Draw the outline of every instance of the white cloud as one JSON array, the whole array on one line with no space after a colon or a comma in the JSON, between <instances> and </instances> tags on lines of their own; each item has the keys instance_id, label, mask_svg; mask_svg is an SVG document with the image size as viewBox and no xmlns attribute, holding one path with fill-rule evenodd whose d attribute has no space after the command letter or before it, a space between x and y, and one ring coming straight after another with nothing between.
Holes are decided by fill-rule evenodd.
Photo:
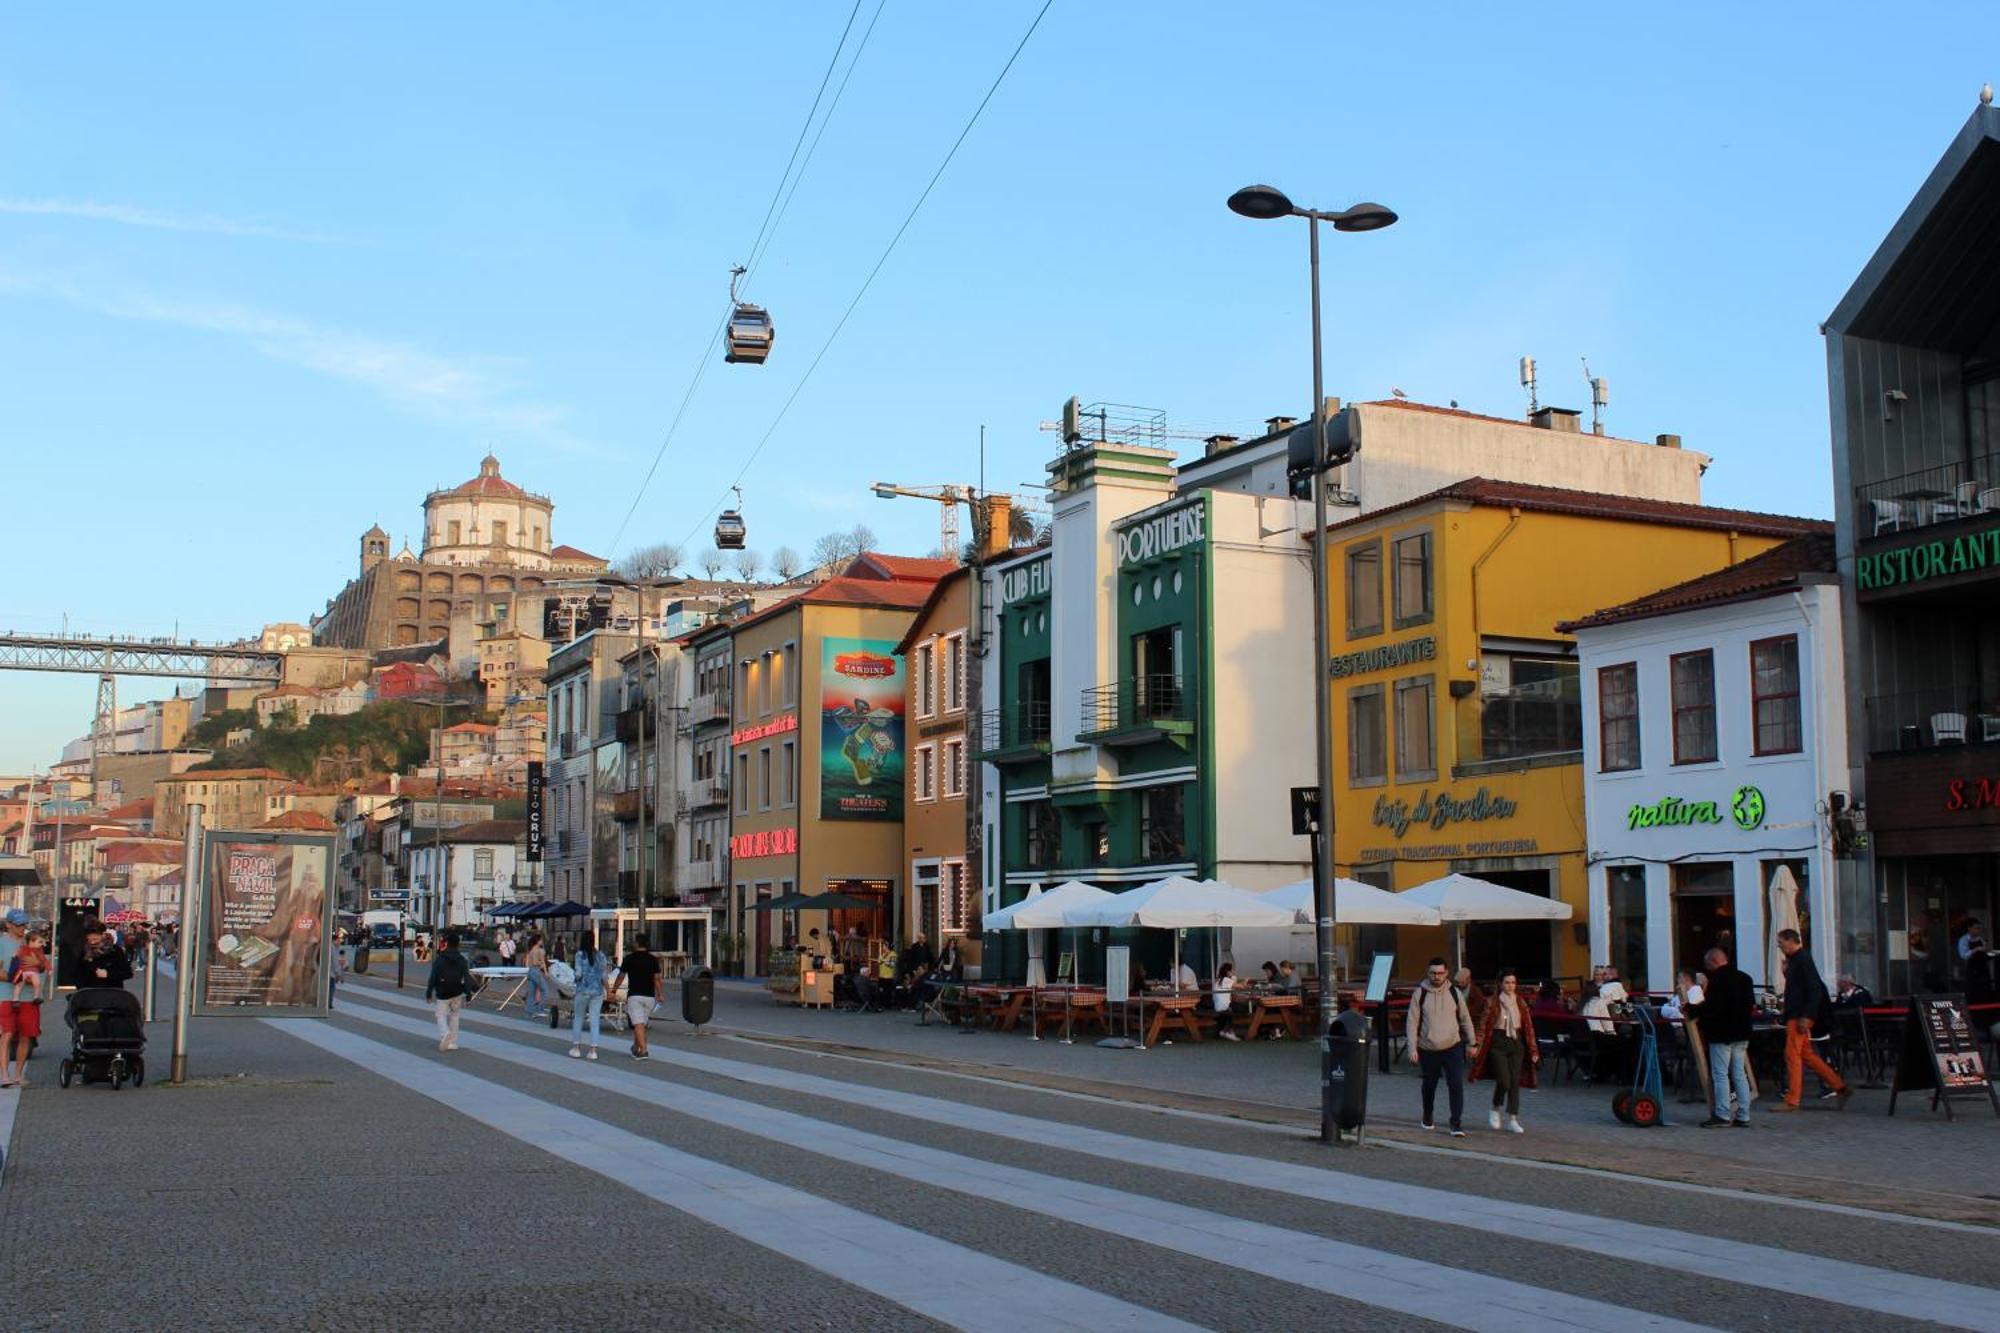
<instances>
[{"instance_id":1,"label":"white cloud","mask_svg":"<svg viewBox=\"0 0 2000 1333\"><path fill-rule=\"evenodd\" d=\"M0 214L70 218L161 230L240 237L251 237L320 244L338 244L342 238L328 233L284 227L248 220L210 214L177 213L124 204L73 200L0 197Z\"/></svg>"}]
</instances>

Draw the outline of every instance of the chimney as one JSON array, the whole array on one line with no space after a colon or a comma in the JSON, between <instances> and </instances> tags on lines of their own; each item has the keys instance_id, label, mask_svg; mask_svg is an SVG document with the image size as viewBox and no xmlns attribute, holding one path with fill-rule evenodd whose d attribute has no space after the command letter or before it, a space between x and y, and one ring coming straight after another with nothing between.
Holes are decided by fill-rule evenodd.
<instances>
[{"instance_id":1,"label":"chimney","mask_svg":"<svg viewBox=\"0 0 2000 1333\"><path fill-rule=\"evenodd\" d=\"M1663 448L1678 449L1682 447L1681 437L1677 434L1662 433L1656 436L1656 445Z\"/></svg>"},{"instance_id":2,"label":"chimney","mask_svg":"<svg viewBox=\"0 0 2000 1333\"><path fill-rule=\"evenodd\" d=\"M991 560L1006 556L1011 549L1011 519L1012 497L1004 495L986 495L981 502L985 507L985 526L982 559Z\"/></svg>"},{"instance_id":3,"label":"chimney","mask_svg":"<svg viewBox=\"0 0 2000 1333\"><path fill-rule=\"evenodd\" d=\"M1297 419L1287 416L1274 416L1266 420L1267 435L1279 435L1289 430L1297 423Z\"/></svg>"},{"instance_id":4,"label":"chimney","mask_svg":"<svg viewBox=\"0 0 2000 1333\"><path fill-rule=\"evenodd\" d=\"M1205 456L1211 456L1233 447L1239 442L1237 436L1226 434L1217 434L1205 438Z\"/></svg>"},{"instance_id":5,"label":"chimney","mask_svg":"<svg viewBox=\"0 0 2000 1333\"><path fill-rule=\"evenodd\" d=\"M1530 415L1530 423L1537 428L1562 433L1580 434L1580 412L1576 410L1544 406Z\"/></svg>"}]
</instances>

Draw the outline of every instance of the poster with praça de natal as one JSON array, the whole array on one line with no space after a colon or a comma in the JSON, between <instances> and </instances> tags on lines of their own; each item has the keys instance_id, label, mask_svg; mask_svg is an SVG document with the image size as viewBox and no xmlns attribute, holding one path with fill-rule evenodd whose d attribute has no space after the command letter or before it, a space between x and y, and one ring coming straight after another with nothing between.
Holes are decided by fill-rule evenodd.
<instances>
[{"instance_id":1,"label":"poster with pra\u00e7a de natal","mask_svg":"<svg viewBox=\"0 0 2000 1333\"><path fill-rule=\"evenodd\" d=\"M904 748L905 735L904 666L893 641L828 637L822 643L820 784L820 812L822 819L898 821L903 815Z\"/></svg>"}]
</instances>

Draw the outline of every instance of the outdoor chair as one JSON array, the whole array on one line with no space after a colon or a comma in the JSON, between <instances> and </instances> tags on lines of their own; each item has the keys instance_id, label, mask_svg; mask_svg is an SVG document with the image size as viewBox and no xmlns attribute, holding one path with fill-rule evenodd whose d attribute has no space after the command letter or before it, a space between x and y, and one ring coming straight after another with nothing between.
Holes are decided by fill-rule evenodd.
<instances>
[{"instance_id":1,"label":"outdoor chair","mask_svg":"<svg viewBox=\"0 0 2000 1333\"><path fill-rule=\"evenodd\" d=\"M1934 744L1962 744L1966 742L1967 720L1965 714L1957 712L1945 712L1931 715L1930 722Z\"/></svg>"},{"instance_id":2,"label":"outdoor chair","mask_svg":"<svg viewBox=\"0 0 2000 1333\"><path fill-rule=\"evenodd\" d=\"M1978 512L1985 513L2000 510L2000 487L1991 487L1978 491L1976 503Z\"/></svg>"},{"instance_id":3,"label":"outdoor chair","mask_svg":"<svg viewBox=\"0 0 2000 1333\"><path fill-rule=\"evenodd\" d=\"M1903 526L1905 510L1902 502L1891 500L1878 499L1871 501L1874 517L1873 535L1880 535L1885 532L1900 531Z\"/></svg>"}]
</instances>

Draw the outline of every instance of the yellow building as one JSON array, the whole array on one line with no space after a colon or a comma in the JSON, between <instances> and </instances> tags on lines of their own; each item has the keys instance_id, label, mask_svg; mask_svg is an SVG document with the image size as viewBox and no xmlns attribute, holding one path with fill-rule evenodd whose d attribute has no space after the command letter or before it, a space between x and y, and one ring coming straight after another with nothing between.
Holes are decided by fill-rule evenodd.
<instances>
[{"instance_id":1,"label":"yellow building","mask_svg":"<svg viewBox=\"0 0 2000 1333\"><path fill-rule=\"evenodd\" d=\"M1571 904L1569 922L1472 924L1466 931L1466 961L1482 979L1504 964L1520 967L1526 980L1588 973L1586 847L1582 789L1582 704L1575 644L1556 624L1743 560L1815 527L1810 520L1474 478L1328 528L1329 667L1334 739L1335 851L1337 873L1396 891L1457 871ZM1411 975L1429 955L1450 953L1445 930L1359 927L1352 958L1360 968L1374 952L1396 950L1398 975Z\"/></svg>"}]
</instances>

